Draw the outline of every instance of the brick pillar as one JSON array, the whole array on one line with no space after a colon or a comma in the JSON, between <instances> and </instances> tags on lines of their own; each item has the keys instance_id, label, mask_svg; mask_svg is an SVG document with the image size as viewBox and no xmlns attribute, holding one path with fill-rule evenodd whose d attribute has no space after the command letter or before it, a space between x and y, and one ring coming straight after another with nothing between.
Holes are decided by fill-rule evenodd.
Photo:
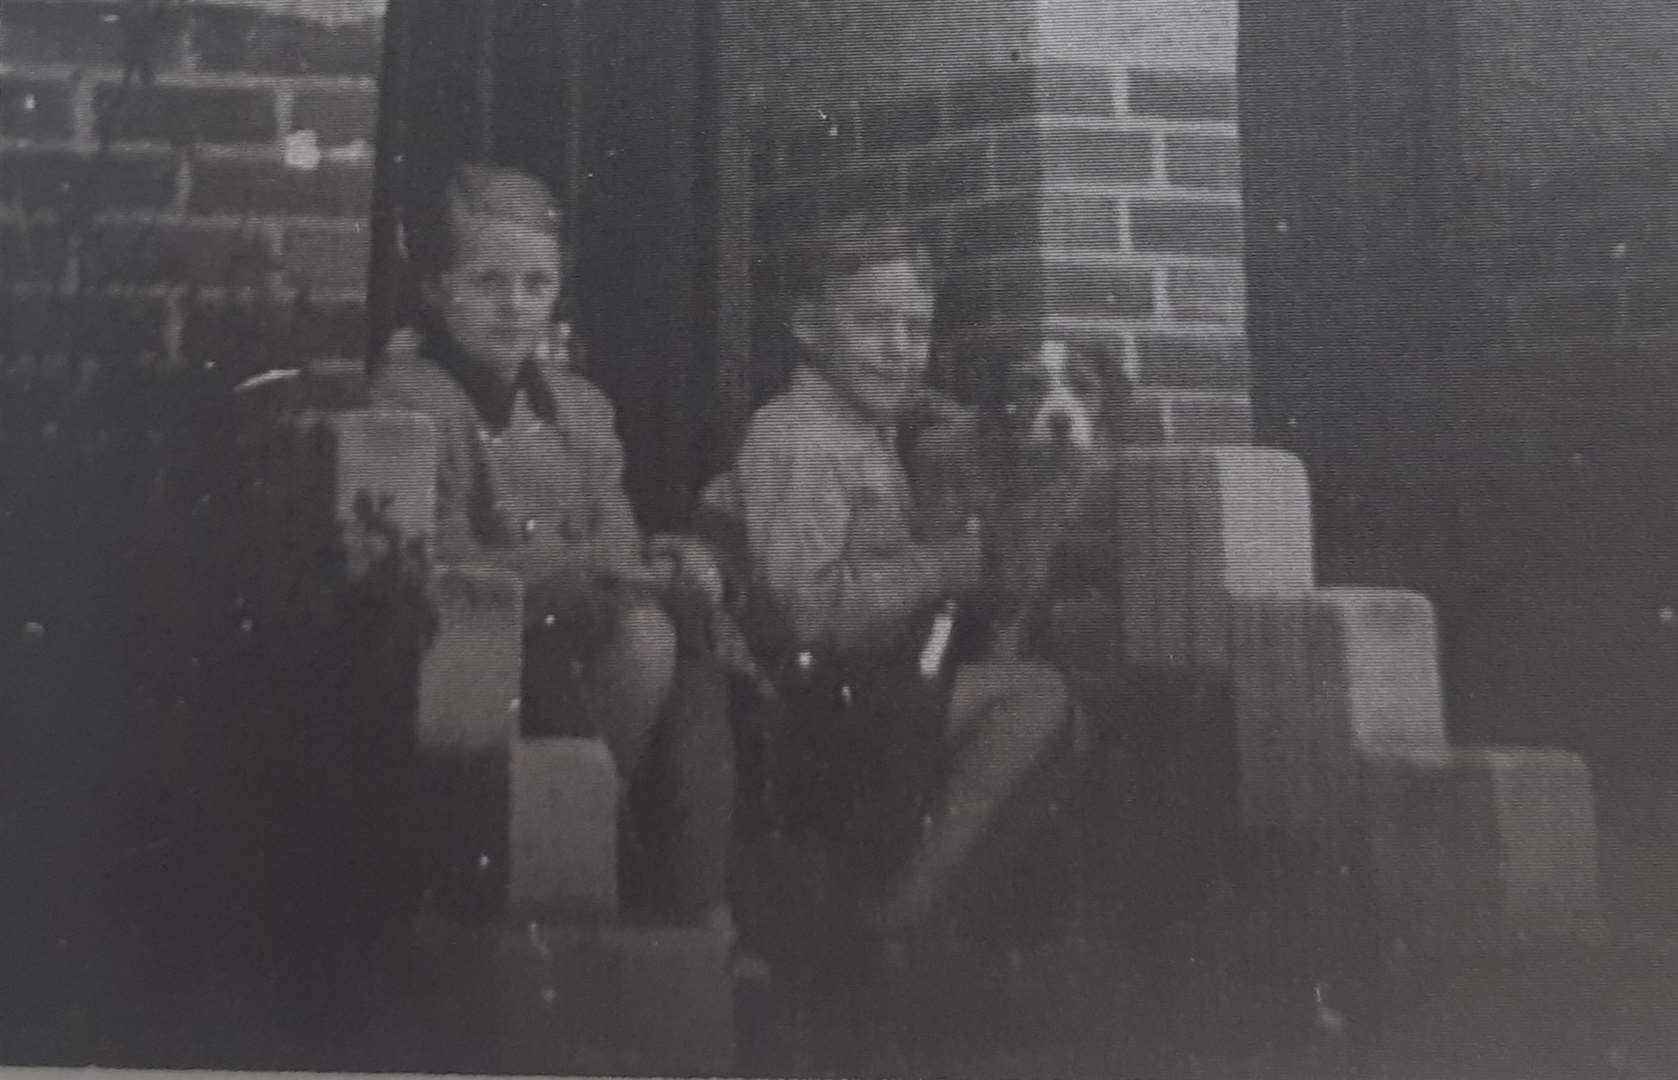
<instances>
[{"instance_id":1,"label":"brick pillar","mask_svg":"<svg viewBox=\"0 0 1678 1080\"><path fill-rule=\"evenodd\" d=\"M218 367L236 376L319 357L361 356L365 350L369 210L382 0L268 0L238 4L146 5L94 0L7 0L0 12L0 315L0 362L140 362Z\"/></svg>"},{"instance_id":2,"label":"brick pillar","mask_svg":"<svg viewBox=\"0 0 1678 1080\"><path fill-rule=\"evenodd\" d=\"M735 43L750 55L745 92L755 109L754 172L757 239L771 241L822 217L873 204L903 207L935 236L946 278L941 297L945 344L959 359L984 352L984 343L1046 332L1100 341L1123 366L1137 397L1121 435L1130 442L1250 442L1235 90L1235 0L1034 0L954 0L895 10L874 0L854 0L811 14L772 13L755 3L736 4Z\"/></svg>"}]
</instances>

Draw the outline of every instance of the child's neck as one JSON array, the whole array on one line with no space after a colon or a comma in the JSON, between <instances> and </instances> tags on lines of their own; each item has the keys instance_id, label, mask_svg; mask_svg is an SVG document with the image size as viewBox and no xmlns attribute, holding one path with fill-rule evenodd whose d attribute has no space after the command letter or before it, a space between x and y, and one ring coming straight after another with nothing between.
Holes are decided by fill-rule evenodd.
<instances>
[{"instance_id":1,"label":"child's neck","mask_svg":"<svg viewBox=\"0 0 1678 1080\"><path fill-rule=\"evenodd\" d=\"M522 390L531 409L540 419L551 422L555 419L555 406L552 391L532 358L526 358L510 376L498 371L495 366L472 357L442 327L428 326L422 341L421 351L454 379L464 392L485 424L494 429L503 429L510 423L517 396Z\"/></svg>"}]
</instances>

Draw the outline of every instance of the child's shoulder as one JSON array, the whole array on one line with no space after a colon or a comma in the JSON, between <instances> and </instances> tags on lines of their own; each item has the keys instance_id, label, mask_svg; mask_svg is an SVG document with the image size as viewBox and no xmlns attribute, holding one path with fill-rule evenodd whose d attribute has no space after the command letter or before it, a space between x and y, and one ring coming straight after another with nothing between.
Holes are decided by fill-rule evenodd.
<instances>
[{"instance_id":1,"label":"child's shoulder","mask_svg":"<svg viewBox=\"0 0 1678 1080\"><path fill-rule=\"evenodd\" d=\"M393 334L383 351L371 382L371 396L375 405L405 406L434 412L470 406L456 383L438 366L420 354L418 334L410 329L402 329Z\"/></svg>"},{"instance_id":2,"label":"child's shoulder","mask_svg":"<svg viewBox=\"0 0 1678 1080\"><path fill-rule=\"evenodd\" d=\"M590 379L568 368L544 368L543 375L553 392L562 415L573 422L591 425L615 425L615 410L606 394Z\"/></svg>"},{"instance_id":3,"label":"child's shoulder","mask_svg":"<svg viewBox=\"0 0 1678 1080\"><path fill-rule=\"evenodd\" d=\"M748 425L747 442L784 452L792 448L826 444L834 441L836 421L828 402L810 391L810 387L795 385L769 399L755 411Z\"/></svg>"}]
</instances>

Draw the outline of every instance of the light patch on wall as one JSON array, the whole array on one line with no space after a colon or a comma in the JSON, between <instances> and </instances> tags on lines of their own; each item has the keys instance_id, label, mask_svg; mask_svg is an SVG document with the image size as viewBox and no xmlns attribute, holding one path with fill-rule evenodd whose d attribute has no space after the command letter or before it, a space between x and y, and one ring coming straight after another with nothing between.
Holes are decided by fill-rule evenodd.
<instances>
[{"instance_id":1,"label":"light patch on wall","mask_svg":"<svg viewBox=\"0 0 1678 1080\"><path fill-rule=\"evenodd\" d=\"M1045 56L1058 59L1108 63L1116 59L1159 67L1196 67L1229 70L1235 67L1237 40L1237 4L1231 0L1130 0L1121 4L1106 0L1038 0L1040 47Z\"/></svg>"},{"instance_id":2,"label":"light patch on wall","mask_svg":"<svg viewBox=\"0 0 1678 1080\"><path fill-rule=\"evenodd\" d=\"M1667 0L1593 0L1589 4L1564 4L1549 0L1467 0L1458 13L1459 94L1464 158L1471 167L1538 177L1570 168L1629 163L1672 149L1678 137L1678 6Z\"/></svg>"},{"instance_id":3,"label":"light patch on wall","mask_svg":"<svg viewBox=\"0 0 1678 1080\"><path fill-rule=\"evenodd\" d=\"M332 24L362 22L383 17L387 6L387 0L221 0L225 5L261 9L272 14L303 18L307 20Z\"/></svg>"},{"instance_id":4,"label":"light patch on wall","mask_svg":"<svg viewBox=\"0 0 1678 1080\"><path fill-rule=\"evenodd\" d=\"M920 84L946 76L954 66L1000 64L1029 57L1035 44L1031 5L980 0L844 0L724 0L725 39L733 43L743 78L769 88L769 96L791 95L798 101L821 101L824 95L842 88L847 95L892 97ZM939 57L936 64L928 63L929 54Z\"/></svg>"}]
</instances>

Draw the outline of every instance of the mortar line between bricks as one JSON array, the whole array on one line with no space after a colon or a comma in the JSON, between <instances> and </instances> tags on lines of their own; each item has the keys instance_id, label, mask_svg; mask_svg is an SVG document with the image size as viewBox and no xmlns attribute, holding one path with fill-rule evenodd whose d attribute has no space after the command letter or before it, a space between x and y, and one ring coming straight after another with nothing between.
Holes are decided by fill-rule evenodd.
<instances>
[{"instance_id":1,"label":"mortar line between bricks","mask_svg":"<svg viewBox=\"0 0 1678 1080\"><path fill-rule=\"evenodd\" d=\"M72 153L90 157L98 148L97 141L90 135L86 137L58 138L42 138L9 135L0 137L0 151L21 151L29 153ZM90 103L87 116L88 124L86 128L78 127L78 131L92 129L92 112ZM84 118L78 110L75 121L79 126ZM118 143L112 145L113 154L121 153ZM154 153L145 156L158 156Z\"/></svg>"},{"instance_id":2,"label":"mortar line between bricks","mask_svg":"<svg viewBox=\"0 0 1678 1080\"><path fill-rule=\"evenodd\" d=\"M215 303L248 303L265 302L279 306L294 304L300 293L306 291L312 306L366 304L365 289L333 289L311 288L304 290L292 287L196 285L182 282L148 285L111 285L83 290L66 291L50 283L26 282L0 285L0 294L19 298L70 299L85 297L166 301L190 296L197 300Z\"/></svg>"},{"instance_id":3,"label":"mortar line between bricks","mask_svg":"<svg viewBox=\"0 0 1678 1080\"><path fill-rule=\"evenodd\" d=\"M1132 187L1108 194L1115 194L1129 203L1149 199L1167 198L1180 203L1190 203L1211 208L1242 208L1244 204L1239 190L1213 191L1177 186L1162 185L1152 188ZM1053 190L1062 190L1058 187Z\"/></svg>"},{"instance_id":4,"label":"mortar line between bricks","mask_svg":"<svg viewBox=\"0 0 1678 1080\"><path fill-rule=\"evenodd\" d=\"M191 144L191 155L202 160L220 162L237 162L284 166L284 140L287 133L283 131L279 138L273 142L217 143L196 142ZM371 166L374 160L372 151L335 155L332 146L324 149L320 166L313 169L287 169L301 174L318 172L329 166ZM127 145L167 146L168 144L151 142L143 144L131 143Z\"/></svg>"},{"instance_id":5,"label":"mortar line between bricks","mask_svg":"<svg viewBox=\"0 0 1678 1080\"><path fill-rule=\"evenodd\" d=\"M1215 208L1240 209L1243 205L1239 192L1216 192L1163 185L1094 185L1051 181L1046 183L1017 184L999 188L993 193L936 203L910 211L914 216L925 217L983 209L1015 198L1026 197L1036 199L1058 196L1109 198L1125 201L1163 199Z\"/></svg>"},{"instance_id":6,"label":"mortar line between bricks","mask_svg":"<svg viewBox=\"0 0 1678 1080\"><path fill-rule=\"evenodd\" d=\"M1167 267L1152 264L1152 272L1150 276L1150 285L1156 317L1163 321L1175 321L1170 292L1170 273Z\"/></svg>"},{"instance_id":7,"label":"mortar line between bricks","mask_svg":"<svg viewBox=\"0 0 1678 1080\"><path fill-rule=\"evenodd\" d=\"M272 99L276 125L275 129L279 140L283 141L292 130L292 123L296 102L296 88L288 86L274 88Z\"/></svg>"},{"instance_id":8,"label":"mortar line between bricks","mask_svg":"<svg viewBox=\"0 0 1678 1080\"><path fill-rule=\"evenodd\" d=\"M1222 402L1234 399L1245 401L1250 397L1248 391L1237 389L1213 389L1141 383L1132 386L1128 392L1139 398L1158 399L1169 399L1173 402Z\"/></svg>"},{"instance_id":9,"label":"mortar line between bricks","mask_svg":"<svg viewBox=\"0 0 1678 1080\"><path fill-rule=\"evenodd\" d=\"M1110 333L1115 331L1133 334L1159 334L1175 337L1189 337L1201 340L1215 340L1226 345L1245 341L1247 337L1244 325L1232 322L1217 323L1200 320L1186 321L1169 321L1156 318L1142 319L1115 317L1094 317L1051 314L1045 317L1055 325L1077 330L1103 330Z\"/></svg>"},{"instance_id":10,"label":"mortar line between bricks","mask_svg":"<svg viewBox=\"0 0 1678 1080\"><path fill-rule=\"evenodd\" d=\"M128 158L162 158L180 154L208 161L284 166L283 134L280 139L272 141L233 143L190 142L180 146L161 140L115 140L109 150L113 156ZM34 139L8 136L0 139L0 151L23 151L33 153L72 153L89 157L98 147L92 140ZM321 166L312 170L294 170L300 173L317 172L326 167L371 166L374 159L371 151L335 155L333 146L324 149Z\"/></svg>"},{"instance_id":11,"label":"mortar line between bricks","mask_svg":"<svg viewBox=\"0 0 1678 1080\"><path fill-rule=\"evenodd\" d=\"M973 270L1009 270L1024 265L1033 268L1159 271L1208 270L1241 270L1242 260L1237 256L1196 255L1170 252L1157 254L1104 249L1034 246L1028 248L965 259L944 261L939 268L941 273L956 273Z\"/></svg>"},{"instance_id":12,"label":"mortar line between bricks","mask_svg":"<svg viewBox=\"0 0 1678 1080\"><path fill-rule=\"evenodd\" d=\"M97 127L97 115L94 103L94 84L89 80L77 78L70 81L72 112L71 141L85 152L93 152L97 147L96 131Z\"/></svg>"},{"instance_id":13,"label":"mortar line between bricks","mask_svg":"<svg viewBox=\"0 0 1678 1080\"><path fill-rule=\"evenodd\" d=\"M238 90L263 90L342 91L377 90L377 77L370 75L345 75L285 74L171 70L158 70L153 86L164 88ZM102 65L18 63L14 61L0 63L0 78L10 78L66 81L80 79L93 84L120 83L124 73L121 67Z\"/></svg>"},{"instance_id":14,"label":"mortar line between bricks","mask_svg":"<svg viewBox=\"0 0 1678 1080\"><path fill-rule=\"evenodd\" d=\"M177 293L164 298L164 316L160 334L164 363L172 370L178 370L187 363L183 355L183 343L185 335L186 317L181 295Z\"/></svg>"},{"instance_id":15,"label":"mortar line between bricks","mask_svg":"<svg viewBox=\"0 0 1678 1080\"><path fill-rule=\"evenodd\" d=\"M1157 198L1164 198L1216 207L1239 207L1243 205L1239 190L1218 191L1174 185L1163 181L1156 181L1145 184L1095 184L1049 180L1040 190L1073 194L1085 194L1115 196L1129 200Z\"/></svg>"},{"instance_id":16,"label":"mortar line between bricks","mask_svg":"<svg viewBox=\"0 0 1678 1080\"><path fill-rule=\"evenodd\" d=\"M801 188L817 188L831 177L848 172L899 165L906 166L969 144L983 143L993 148L997 139L1011 135L1073 132L1131 134L1158 136L1182 134L1238 135L1239 129L1235 123L1212 121L1178 121L1140 116L1101 118L1077 115L1041 114L1024 119L940 133L931 139L907 148L849 156L840 168L784 178L761 186L762 194L778 195ZM1155 139L1156 153L1163 153L1163 139Z\"/></svg>"},{"instance_id":17,"label":"mortar line between bricks","mask_svg":"<svg viewBox=\"0 0 1678 1080\"><path fill-rule=\"evenodd\" d=\"M86 139L41 139L16 136L0 136L0 152L11 151L21 151L37 154L76 154L89 157L98 149L97 142L90 137ZM159 158L175 156L175 148L163 143L113 142L109 151L112 157L127 159L146 158L155 160Z\"/></svg>"},{"instance_id":18,"label":"mortar line between bricks","mask_svg":"<svg viewBox=\"0 0 1678 1080\"><path fill-rule=\"evenodd\" d=\"M844 168L909 161L926 154L942 152L969 142L992 140L1002 136L1066 132L1168 135L1181 134L1238 136L1240 126L1231 120L1181 120L1129 113L1107 116L1045 112L1000 122L941 131L926 141L900 148L870 152L848 152L844 158ZM826 172L787 177L778 183L794 184L805 183ZM798 130L776 128L767 133L769 139L781 141Z\"/></svg>"},{"instance_id":19,"label":"mortar line between bricks","mask_svg":"<svg viewBox=\"0 0 1678 1080\"><path fill-rule=\"evenodd\" d=\"M168 207L158 207L150 209L150 215L154 217L159 213L168 212L184 214L189 210L195 176L189 156L182 154L171 154L170 159L174 168L174 198Z\"/></svg>"},{"instance_id":20,"label":"mortar line between bricks","mask_svg":"<svg viewBox=\"0 0 1678 1080\"><path fill-rule=\"evenodd\" d=\"M93 225L194 226L212 229L232 230L247 227L252 229L273 226L346 235L365 235L368 227L364 217L271 213L266 214L200 213L173 208L160 208L156 210L132 209L105 210L91 218ZM58 224L62 218L57 210L45 209L24 215L29 225L50 226ZM21 223L7 204L0 204L0 223L11 225Z\"/></svg>"},{"instance_id":21,"label":"mortar line between bricks","mask_svg":"<svg viewBox=\"0 0 1678 1080\"><path fill-rule=\"evenodd\" d=\"M246 227L265 236L275 259L280 265L275 267L273 273L277 275L278 284L271 287L283 287L284 276L287 271L284 268L288 228L286 222L266 219L260 222L250 221Z\"/></svg>"},{"instance_id":22,"label":"mortar line between bricks","mask_svg":"<svg viewBox=\"0 0 1678 1080\"><path fill-rule=\"evenodd\" d=\"M1014 332L1023 324L1069 334L1116 338L1124 343L1124 366L1128 377L1139 386L1140 359L1137 352L1136 339L1138 334L1158 334L1226 345L1240 345L1248 339L1244 327L1237 323L1172 322L1168 323L1110 318L1084 318L1051 314L1020 318L993 317L982 322L965 324L950 329L948 335L953 343ZM1211 395L1242 394L1242 390L1199 387L1192 387L1194 391Z\"/></svg>"},{"instance_id":23,"label":"mortar line between bricks","mask_svg":"<svg viewBox=\"0 0 1678 1080\"><path fill-rule=\"evenodd\" d=\"M194 75L200 71L200 57L195 47L195 24L197 19L189 16L180 20L175 30L175 55L179 58L179 62L172 70Z\"/></svg>"},{"instance_id":24,"label":"mortar line between bricks","mask_svg":"<svg viewBox=\"0 0 1678 1080\"><path fill-rule=\"evenodd\" d=\"M188 152L180 155L181 159L178 164L174 213L184 218L189 215L197 179L193 156Z\"/></svg>"},{"instance_id":25,"label":"mortar line between bricks","mask_svg":"<svg viewBox=\"0 0 1678 1080\"><path fill-rule=\"evenodd\" d=\"M1191 61L1169 64L1155 64L1130 60L1118 63L1117 68L1127 76L1136 72L1149 72L1173 76L1215 80L1231 78L1237 74L1236 68L1228 64L1216 65L1203 62L1198 63Z\"/></svg>"}]
</instances>

